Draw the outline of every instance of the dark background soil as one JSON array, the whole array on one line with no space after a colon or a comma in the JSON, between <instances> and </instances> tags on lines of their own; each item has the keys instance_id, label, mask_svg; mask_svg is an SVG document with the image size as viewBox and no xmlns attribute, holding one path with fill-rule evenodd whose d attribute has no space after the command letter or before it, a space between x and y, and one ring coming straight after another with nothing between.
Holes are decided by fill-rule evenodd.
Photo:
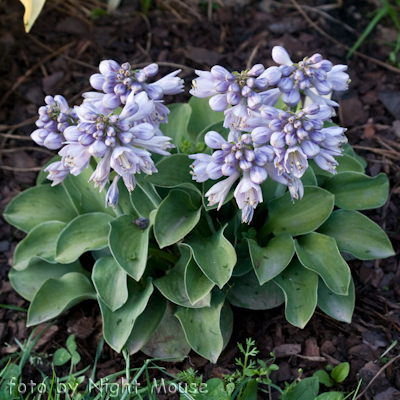
<instances>
[{"instance_id":1,"label":"dark background soil","mask_svg":"<svg viewBox=\"0 0 400 400\"><path fill-rule=\"evenodd\" d=\"M311 28L290 1L215 1L210 20L206 3L193 4L190 0L160 0L152 3L147 17L142 14L139 1L124 1L114 14L91 18L94 9L106 8L99 0L48 1L29 35L24 32L22 20L23 6L16 0L3 0L0 5L0 210L4 208L15 195L34 184L37 172L53 153L32 143L28 135L33 131L38 108L46 94L63 94L71 104L79 104L82 92L89 90L88 77L95 72L100 61L108 58L137 65L157 62L161 63L160 76L177 68L170 63L185 65L182 75L189 90L195 69L207 69L218 63L231 70L244 70L250 56L253 62L271 66L271 48L276 45L283 45L295 60L318 52L335 63L347 63L352 81L348 92L335 94L335 99L341 104L336 121L348 128L349 141L368 162L367 173L374 176L382 171L388 173L391 183L390 197L384 207L365 213L386 230L398 254L400 246L400 70L388 70L369 60L354 56L347 62L345 50ZM283 307L266 311L234 310L235 320L232 340L215 366L192 352L190 360L183 363L163 364L173 373L192 366L209 378L235 371L234 359L238 354L236 342L243 342L250 336L257 341L261 359L267 359L273 348L280 356L277 360L280 370L273 375L273 380L281 385L296 378L301 367L307 377L317 369L349 360L351 367L350 375L340 388L349 391L354 390L360 377L366 385L384 365L379 357L400 335L400 277L399 256L390 259L350 263L356 286L357 302L352 324L339 323L318 310L304 330L290 326L285 320ZM35 350L42 354L50 354L64 344L69 334L75 333L82 360L77 369L93 363L96 348L101 336L101 317L96 303L88 301L74 308L61 316L45 335ZM300 0L307 14L320 28L343 44L351 47L371 19L379 1L348 1L341 7L332 0ZM27 308L28 304L13 291L7 278L15 246L25 236L0 218L0 303ZM19 350L13 339L25 340L30 330L25 327L25 314L0 307L0 358ZM386 43L397 41L397 33L389 19L384 19L360 48L361 53L385 62L392 48ZM387 367L375 380L364 398L371 399L377 393L386 392L389 396L377 395L375 399L394 398L400 389L400 363L396 361ZM122 357L105 346L98 368L97 378L120 370L125 366ZM131 365L140 365L147 357L140 353L131 357ZM178 102L187 101L190 95L186 92L166 100ZM298 351L298 346L278 347L284 344L300 345L300 355L285 356L287 350ZM384 356L390 358L399 354L400 344ZM27 377L37 374L31 365L24 372ZM50 371L43 357L42 370ZM310 361L309 357L321 357L321 362ZM68 373L59 367L58 374Z\"/></svg>"}]
</instances>

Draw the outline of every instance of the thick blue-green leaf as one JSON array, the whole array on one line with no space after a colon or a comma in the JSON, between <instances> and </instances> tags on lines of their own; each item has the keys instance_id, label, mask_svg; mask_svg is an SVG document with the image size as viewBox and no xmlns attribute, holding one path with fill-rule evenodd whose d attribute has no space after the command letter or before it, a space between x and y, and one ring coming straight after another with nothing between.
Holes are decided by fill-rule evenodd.
<instances>
[{"instance_id":1,"label":"thick blue-green leaf","mask_svg":"<svg viewBox=\"0 0 400 400\"><path fill-rule=\"evenodd\" d=\"M152 358L167 358L179 360L183 359L188 354L191 349L186 339L185 334L177 317L175 317L173 313L175 309L172 303L168 303L163 319L151 337L143 347L141 347L141 351Z\"/></svg>"},{"instance_id":2,"label":"thick blue-green leaf","mask_svg":"<svg viewBox=\"0 0 400 400\"><path fill-rule=\"evenodd\" d=\"M115 351L120 352L127 341L132 331L135 321L138 317L145 309L151 295L154 289L150 278L148 278L146 287L144 288L130 278L128 282L128 291L129 293L127 302L120 308L113 312L109 309L103 301L99 297L99 302L103 319L103 334L106 341Z\"/></svg>"},{"instance_id":3,"label":"thick blue-green leaf","mask_svg":"<svg viewBox=\"0 0 400 400\"><path fill-rule=\"evenodd\" d=\"M319 381L317 377L310 377L301 380L300 382L295 385L293 390L289 391L286 395L282 396L282 400L314 400L318 396L319 388Z\"/></svg>"},{"instance_id":4,"label":"thick blue-green leaf","mask_svg":"<svg viewBox=\"0 0 400 400\"><path fill-rule=\"evenodd\" d=\"M213 291L210 307L198 308L189 308L179 307L175 314L181 323L185 333L186 338L193 350L215 364L223 348L224 343L220 326L221 312L225 299L222 291Z\"/></svg>"},{"instance_id":5,"label":"thick blue-green leaf","mask_svg":"<svg viewBox=\"0 0 400 400\"><path fill-rule=\"evenodd\" d=\"M332 292L324 283L320 278L318 288L318 305L320 309L328 315L337 320L349 323L351 323L355 302L355 292L354 283L352 279L351 279L349 287L349 291L347 296L338 295Z\"/></svg>"},{"instance_id":6,"label":"thick blue-green leaf","mask_svg":"<svg viewBox=\"0 0 400 400\"><path fill-rule=\"evenodd\" d=\"M235 266L237 259L235 250L229 241L224 237L223 232L226 226L226 224L224 227L210 237L203 237L193 234L185 240L185 243L190 246L193 251L194 259L204 274L213 282L222 288L231 277L233 268Z\"/></svg>"},{"instance_id":7,"label":"thick blue-green leaf","mask_svg":"<svg viewBox=\"0 0 400 400\"><path fill-rule=\"evenodd\" d=\"M56 317L68 309L84 300L92 299L96 299L96 292L90 280L83 274L76 272L70 272L57 279L47 279L36 293L31 303L28 311L27 324L28 327L40 324Z\"/></svg>"},{"instance_id":8,"label":"thick blue-green leaf","mask_svg":"<svg viewBox=\"0 0 400 400\"><path fill-rule=\"evenodd\" d=\"M283 233L287 233L293 236L305 234L315 230L328 218L332 211L334 204L334 196L327 191L318 187L312 187L306 186L304 195L302 200L296 200L293 205L289 191L279 198L271 200L268 205L270 218L267 224L260 233L261 237L268 233L273 232L276 236Z\"/></svg>"},{"instance_id":9,"label":"thick blue-green leaf","mask_svg":"<svg viewBox=\"0 0 400 400\"><path fill-rule=\"evenodd\" d=\"M181 190L172 190L159 206L155 219L154 234L158 243L161 248L174 244L186 236L193 229L200 219L201 209L194 206L189 195L185 192Z\"/></svg>"},{"instance_id":10,"label":"thick blue-green leaf","mask_svg":"<svg viewBox=\"0 0 400 400\"><path fill-rule=\"evenodd\" d=\"M109 246L116 261L123 270L137 281L142 277L146 267L148 252L148 244L149 234L152 224L150 223L146 229L142 230L133 222L133 217L129 215L123 215L110 222L111 229L109 236Z\"/></svg>"},{"instance_id":11,"label":"thick blue-green leaf","mask_svg":"<svg viewBox=\"0 0 400 400\"><path fill-rule=\"evenodd\" d=\"M168 116L168 123L161 123L160 128L164 135L172 138L172 142L176 146L181 147L182 141L188 139L188 125L190 117L192 113L192 109L189 104L183 103L176 103L168 106L170 113Z\"/></svg>"},{"instance_id":12,"label":"thick blue-green leaf","mask_svg":"<svg viewBox=\"0 0 400 400\"><path fill-rule=\"evenodd\" d=\"M27 189L15 197L8 205L3 214L7 222L27 233L36 226L44 222L51 221L58 221L67 223L77 216L77 212L69 199L63 186L51 186L46 184Z\"/></svg>"},{"instance_id":13,"label":"thick blue-green leaf","mask_svg":"<svg viewBox=\"0 0 400 400\"><path fill-rule=\"evenodd\" d=\"M282 290L273 281L269 281L260 286L260 285L254 271L251 271L245 275L238 277L233 277L229 283L230 288L227 291L226 295L228 300L232 305L243 308L258 310L262 310L274 308L284 303L285 299Z\"/></svg>"},{"instance_id":14,"label":"thick blue-green leaf","mask_svg":"<svg viewBox=\"0 0 400 400\"><path fill-rule=\"evenodd\" d=\"M292 260L289 266L278 276L274 278L274 282L283 290L285 297L285 316L289 323L303 329L313 315L317 302L318 275L312 271L303 267L298 260Z\"/></svg>"},{"instance_id":15,"label":"thick blue-green leaf","mask_svg":"<svg viewBox=\"0 0 400 400\"><path fill-rule=\"evenodd\" d=\"M369 260L389 257L395 254L391 243L385 232L374 222L364 215L357 211L349 210L335 210L328 219L317 231L332 237L336 240L338 247L340 251L350 253L362 260Z\"/></svg>"},{"instance_id":16,"label":"thick blue-green leaf","mask_svg":"<svg viewBox=\"0 0 400 400\"><path fill-rule=\"evenodd\" d=\"M146 178L147 181L157 186L168 188L176 187L184 183L193 183L190 166L192 164L193 160L190 159L187 154L175 154L161 160L156 166L158 172L152 175L148 175Z\"/></svg>"},{"instance_id":17,"label":"thick blue-green leaf","mask_svg":"<svg viewBox=\"0 0 400 400\"><path fill-rule=\"evenodd\" d=\"M356 159L363 167L365 169L368 165L367 161L362 157L355 153L354 148L348 143L346 143L343 147L344 150L343 153L352 157Z\"/></svg>"},{"instance_id":18,"label":"thick blue-green leaf","mask_svg":"<svg viewBox=\"0 0 400 400\"><path fill-rule=\"evenodd\" d=\"M326 392L321 394L314 399L316 400L344 400L345 398L343 394L343 393L334 391L336 392Z\"/></svg>"},{"instance_id":19,"label":"thick blue-green leaf","mask_svg":"<svg viewBox=\"0 0 400 400\"><path fill-rule=\"evenodd\" d=\"M131 355L139 351L148 341L157 329L159 326L165 314L167 305L167 301L156 289L151 296L144 311L141 313L135 321L132 331L126 343L126 347Z\"/></svg>"},{"instance_id":20,"label":"thick blue-green leaf","mask_svg":"<svg viewBox=\"0 0 400 400\"><path fill-rule=\"evenodd\" d=\"M61 231L65 228L67 224L59 221L48 221L40 224L33 228L23 240L19 242L15 250L14 257L14 263L13 267L17 270L22 270L28 267L31 263L41 259L51 263L56 263L55 259L56 241Z\"/></svg>"},{"instance_id":21,"label":"thick blue-green leaf","mask_svg":"<svg viewBox=\"0 0 400 400\"><path fill-rule=\"evenodd\" d=\"M249 250L249 246L246 239L243 239L237 243L236 246L237 262L232 272L232 276L241 276L246 274L253 269L253 265L250 254Z\"/></svg>"},{"instance_id":22,"label":"thick blue-green leaf","mask_svg":"<svg viewBox=\"0 0 400 400\"><path fill-rule=\"evenodd\" d=\"M180 258L172 270L168 271L168 274L155 280L154 284L167 299L178 305L185 307L201 308L210 306L211 296L210 291L213 285L206 277L208 284L211 287L205 295L196 303L192 303L189 298L186 286L186 274L188 266L192 260L191 248L187 246L180 246L181 254ZM191 282L193 286L198 282Z\"/></svg>"},{"instance_id":23,"label":"thick blue-green leaf","mask_svg":"<svg viewBox=\"0 0 400 400\"><path fill-rule=\"evenodd\" d=\"M131 194L127 189L122 179L119 179L118 184L119 195L118 204L121 208L124 214L128 214L133 216L137 216L137 214L135 210L132 205L131 198ZM140 187L139 190L141 190Z\"/></svg>"},{"instance_id":24,"label":"thick blue-green leaf","mask_svg":"<svg viewBox=\"0 0 400 400\"><path fill-rule=\"evenodd\" d=\"M254 270L260 284L261 285L279 275L287 266L290 262L294 254L294 245L292 237L288 234L282 234L270 240L266 247L260 247L253 239L248 239L248 245Z\"/></svg>"},{"instance_id":25,"label":"thick blue-green leaf","mask_svg":"<svg viewBox=\"0 0 400 400\"><path fill-rule=\"evenodd\" d=\"M304 173L301 179L303 185L313 186L317 186L317 180L314 172L312 168L307 168Z\"/></svg>"},{"instance_id":26,"label":"thick blue-green leaf","mask_svg":"<svg viewBox=\"0 0 400 400\"><path fill-rule=\"evenodd\" d=\"M330 178L327 182L325 186L327 190L335 195L335 205L343 209L352 210L360 210L377 208L383 206L388 198L389 188L389 181L385 173L381 173L373 178L361 173L353 172L342 172Z\"/></svg>"},{"instance_id":27,"label":"thick blue-green leaf","mask_svg":"<svg viewBox=\"0 0 400 400\"><path fill-rule=\"evenodd\" d=\"M102 257L95 263L92 274L92 280L99 296L111 311L115 311L125 304L128 298L127 277L126 273L117 263L113 257Z\"/></svg>"},{"instance_id":28,"label":"thick blue-green leaf","mask_svg":"<svg viewBox=\"0 0 400 400\"><path fill-rule=\"evenodd\" d=\"M341 256L335 240L331 237L318 233L314 232L306 235L302 236L295 240L295 246L297 255L303 266L319 274L330 290L339 295L347 295L351 277L351 273L347 264Z\"/></svg>"},{"instance_id":29,"label":"thick blue-green leaf","mask_svg":"<svg viewBox=\"0 0 400 400\"><path fill-rule=\"evenodd\" d=\"M69 174L63 182L63 186L65 187L67 193L79 214L82 214L94 212L103 212L115 217L115 211L110 207L106 207L106 195L109 185L106 185L102 192L99 192L99 188L94 188L94 182L87 183L89 180L97 166L94 160L92 159L87 168L84 169L80 174L76 176Z\"/></svg>"},{"instance_id":30,"label":"thick blue-green leaf","mask_svg":"<svg viewBox=\"0 0 400 400\"><path fill-rule=\"evenodd\" d=\"M137 184L134 190L130 196L131 205L135 211L135 213L141 217L149 218L150 213L160 205L161 199L159 195L152 184L147 181L142 177L138 175L137 180Z\"/></svg>"},{"instance_id":31,"label":"thick blue-green leaf","mask_svg":"<svg viewBox=\"0 0 400 400\"><path fill-rule=\"evenodd\" d=\"M210 125L224 120L225 117L223 112L216 112L212 111L209 105L209 98L199 98L192 96L189 101L189 105L192 109L191 116L189 120L188 131L192 138L195 139L202 130Z\"/></svg>"},{"instance_id":32,"label":"thick blue-green leaf","mask_svg":"<svg viewBox=\"0 0 400 400\"><path fill-rule=\"evenodd\" d=\"M12 268L9 274L10 281L13 287L21 296L29 301L33 299L35 294L46 280L51 278L55 279L59 278L68 273L73 272L78 272L88 276L90 274L82 268L79 260L71 264L59 264L49 263L40 259L36 259L31 262L28 267L20 271Z\"/></svg>"},{"instance_id":33,"label":"thick blue-green leaf","mask_svg":"<svg viewBox=\"0 0 400 400\"><path fill-rule=\"evenodd\" d=\"M85 252L91 250L98 250L108 246L108 237L110 228L109 223L113 219L110 215L102 213L91 213L78 216L65 227L58 237L56 247L56 261L62 263L70 263L76 260Z\"/></svg>"}]
</instances>

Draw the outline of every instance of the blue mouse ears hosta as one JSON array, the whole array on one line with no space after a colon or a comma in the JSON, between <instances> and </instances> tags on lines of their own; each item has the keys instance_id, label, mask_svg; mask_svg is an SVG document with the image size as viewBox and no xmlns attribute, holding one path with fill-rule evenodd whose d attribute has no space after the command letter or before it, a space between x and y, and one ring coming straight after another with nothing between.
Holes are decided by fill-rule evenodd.
<instances>
[{"instance_id":1,"label":"blue mouse ears hosta","mask_svg":"<svg viewBox=\"0 0 400 400\"><path fill-rule=\"evenodd\" d=\"M229 340L233 325L231 305L252 309L270 309L285 303L286 318L292 324L303 329L317 308L339 321L350 322L354 306L354 286L346 260L356 258L367 260L392 256L394 252L385 231L358 210L382 207L387 198L389 184L385 173L372 178L364 174L365 163L346 142L345 129L330 122L338 105L326 96L334 90L346 90L349 78L344 65L333 66L318 53L295 64L283 48L275 46L272 59L279 65L265 69L260 63L245 71L232 73L221 66L215 66L209 71L196 71L190 103L165 106L162 100L164 94L175 94L183 91L183 84L176 71L153 83L147 81L158 73L158 65L152 64L140 70L109 60L100 63L100 73L92 76L89 81L98 92L84 93L84 103L71 109L62 96L46 97L46 106L41 107L32 140L51 149L60 149L59 154L38 176L37 186L24 191L8 205L4 215L10 223L28 234L16 248L10 279L14 289L29 301L28 325L32 326L56 317L79 302L90 299L98 301L102 315L105 341L118 352L125 348L132 354L140 350L150 356L182 358L192 349L215 363ZM304 96L312 100L309 106L302 107Z\"/></svg>"}]
</instances>

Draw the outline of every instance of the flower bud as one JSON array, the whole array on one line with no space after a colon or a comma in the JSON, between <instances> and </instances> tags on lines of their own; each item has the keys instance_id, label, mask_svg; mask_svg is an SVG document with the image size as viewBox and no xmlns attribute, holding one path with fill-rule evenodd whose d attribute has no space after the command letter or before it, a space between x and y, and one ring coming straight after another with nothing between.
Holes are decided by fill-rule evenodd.
<instances>
[{"instance_id":1,"label":"flower bud","mask_svg":"<svg viewBox=\"0 0 400 400\"><path fill-rule=\"evenodd\" d=\"M148 76L146 77L151 77L155 76L158 72L159 67L158 66L157 64L153 63L152 63L143 68L143 72Z\"/></svg>"}]
</instances>

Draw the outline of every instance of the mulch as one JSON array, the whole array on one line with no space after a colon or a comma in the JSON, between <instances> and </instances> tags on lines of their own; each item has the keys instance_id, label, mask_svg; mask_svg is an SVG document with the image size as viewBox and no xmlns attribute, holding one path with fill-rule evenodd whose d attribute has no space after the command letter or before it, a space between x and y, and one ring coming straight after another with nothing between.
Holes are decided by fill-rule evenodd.
<instances>
[{"instance_id":1,"label":"mulch","mask_svg":"<svg viewBox=\"0 0 400 400\"><path fill-rule=\"evenodd\" d=\"M186 80L186 92L168 99L166 103L187 101L191 80L195 77L193 69L207 69L218 63L232 70L244 70L248 62L272 65L271 50L274 45L283 45L296 60L318 52L335 64L347 63L352 81L348 92L334 94L334 99L341 104L336 121L347 128L349 141L368 162L367 173L374 177L381 172L387 173L391 183L390 199L383 207L365 213L387 231L397 253L400 246L400 72L383 68L373 60L354 56L346 61L346 51L310 27L291 1L221 1L232 4L221 7L217 0L210 16L206 1L193 6L186 0L159 0L153 3L147 16L140 13L140 2L125 0L112 16L97 11L105 6L97 0L65 1L49 0L29 35L24 32L22 23L23 7L17 0L0 2L0 211L18 193L34 184L37 172L53 153L38 147L29 138L37 112L46 94L62 94L73 104L79 104L81 93L89 90L88 78L104 58L141 66L151 61L160 63L160 76L177 68L176 64L184 66L181 76ZM207 378L219 377L235 370L235 359L238 355L237 342L243 343L248 336L255 339L260 351L259 358L267 359L274 349L280 369L272 375L273 381L281 385L296 378L300 367L305 377L326 366L348 361L351 366L350 375L340 387L344 391L354 390L359 379L363 379L364 386L374 378L384 364L380 356L400 335L400 279L399 256L372 261L351 261L350 265L355 282L357 299L353 322L348 324L338 322L318 311L303 331L285 321L283 307L265 311L253 311L234 308L235 319L233 338L215 366L192 352L190 359L182 363L162 364L172 373L192 366ZM42 370L51 371L45 355L64 345L69 334L75 333L82 360L77 369L92 363L101 334L101 317L96 302L88 301L63 314L45 335L36 349ZM351 47L368 23L369 13L377 8L373 1L346 1L346 7L336 7L334 1L300 0L307 14L318 27L341 43ZM15 246L24 236L0 218L0 303L28 308L28 304L13 291L7 278ZM25 327L25 313L0 308L0 351L2 357L19 349L13 339L25 340L31 330ZM385 63L392 48L387 43L397 41L397 32L388 20L383 20L359 50L364 54ZM368 399L394 398L400 389L400 363L396 360L377 376L363 398ZM124 367L123 358L106 345L98 366L97 378L103 377ZM140 353L132 357L131 364L139 366L147 357ZM29 364L24 372L27 377L38 377L36 368ZM400 345L396 344L384 357L389 358L399 354ZM61 367L56 370L60 374L68 372Z\"/></svg>"}]
</instances>

